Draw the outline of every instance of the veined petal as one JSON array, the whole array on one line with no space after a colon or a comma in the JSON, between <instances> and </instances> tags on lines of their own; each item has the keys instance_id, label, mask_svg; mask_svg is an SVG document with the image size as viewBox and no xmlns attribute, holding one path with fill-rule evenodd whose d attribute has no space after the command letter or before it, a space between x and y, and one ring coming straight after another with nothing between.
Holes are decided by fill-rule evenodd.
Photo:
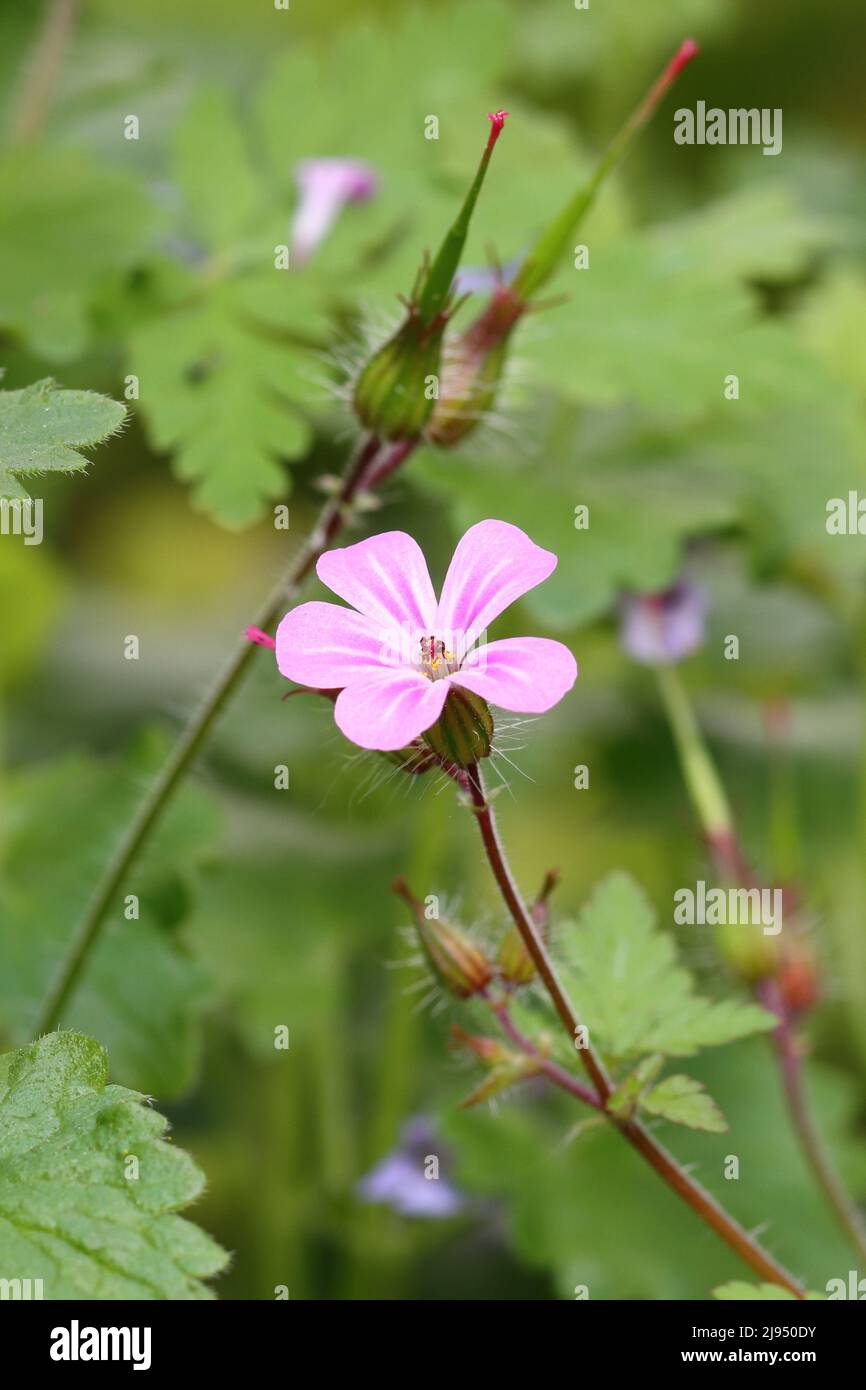
<instances>
[{"instance_id":1,"label":"veined petal","mask_svg":"<svg viewBox=\"0 0 866 1390\"><path fill-rule=\"evenodd\" d=\"M543 713L556 704L573 685L577 677L577 664L570 650L561 643L549 639L527 637L496 641L476 649L469 654L462 668L451 677L453 681L501 708L520 713Z\"/></svg>"},{"instance_id":2,"label":"veined petal","mask_svg":"<svg viewBox=\"0 0 866 1390\"><path fill-rule=\"evenodd\" d=\"M400 531L391 531L371 537L348 547L328 551L318 561L317 574L325 585L372 621L410 635L418 631L433 631L432 625L436 615L436 600L423 552L412 537Z\"/></svg>"},{"instance_id":3,"label":"veined petal","mask_svg":"<svg viewBox=\"0 0 866 1390\"><path fill-rule=\"evenodd\" d=\"M394 669L399 657L379 625L353 610L329 603L316 601L304 604L292 610L282 619L276 634L276 661L282 675L303 685L319 689L335 689L364 680L378 671Z\"/></svg>"},{"instance_id":4,"label":"veined petal","mask_svg":"<svg viewBox=\"0 0 866 1390\"><path fill-rule=\"evenodd\" d=\"M478 637L490 623L513 602L547 578L556 566L558 557L538 546L519 528L504 521L489 519L476 524L467 531L458 544L446 576L438 609L438 631L453 634L466 634L467 643Z\"/></svg>"},{"instance_id":5,"label":"veined petal","mask_svg":"<svg viewBox=\"0 0 866 1390\"><path fill-rule=\"evenodd\" d=\"M344 735L359 746L380 751L391 751L402 748L433 725L440 715L449 687L449 680L430 681L420 673L404 668L377 672L368 679L343 689L335 702L335 720Z\"/></svg>"}]
</instances>

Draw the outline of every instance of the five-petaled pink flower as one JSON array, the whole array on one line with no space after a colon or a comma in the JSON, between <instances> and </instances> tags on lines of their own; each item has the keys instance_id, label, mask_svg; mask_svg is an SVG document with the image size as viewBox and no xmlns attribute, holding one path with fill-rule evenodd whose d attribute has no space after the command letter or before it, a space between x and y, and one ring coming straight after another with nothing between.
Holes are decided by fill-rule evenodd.
<instances>
[{"instance_id":1,"label":"five-petaled pink flower","mask_svg":"<svg viewBox=\"0 0 866 1390\"><path fill-rule=\"evenodd\" d=\"M483 642L486 626L516 600L547 578L556 566L558 557L534 544L523 531L507 522L489 519L472 526L458 543L437 602L423 554L411 536L395 530L322 555L316 568L320 580L352 608L324 602L306 602L283 618L276 635L276 661L283 676L311 688L341 690L334 707L337 725L350 740L364 748L389 752L406 746L437 723L451 686L460 686L496 706L519 713L544 713L559 701L575 682L578 667L570 651L558 641L529 637Z\"/></svg>"}]
</instances>

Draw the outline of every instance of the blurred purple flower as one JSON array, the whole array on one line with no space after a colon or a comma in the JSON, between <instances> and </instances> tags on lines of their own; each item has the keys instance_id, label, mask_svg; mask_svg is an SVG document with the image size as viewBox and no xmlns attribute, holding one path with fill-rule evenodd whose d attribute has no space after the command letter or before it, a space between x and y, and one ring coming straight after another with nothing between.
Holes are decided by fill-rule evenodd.
<instances>
[{"instance_id":1,"label":"blurred purple flower","mask_svg":"<svg viewBox=\"0 0 866 1390\"><path fill-rule=\"evenodd\" d=\"M293 219L290 234L292 255L297 263L304 263L324 239L346 203L365 201L374 195L378 186L378 179L372 168L361 161L338 158L322 158L302 161L296 166L296 178L300 195L300 200Z\"/></svg>"},{"instance_id":2,"label":"blurred purple flower","mask_svg":"<svg viewBox=\"0 0 866 1390\"><path fill-rule=\"evenodd\" d=\"M430 1219L444 1219L462 1211L466 1200L444 1176L426 1176L428 1160L434 1157L442 1164L445 1160L436 1150L436 1137L429 1121L421 1115L412 1119L404 1127L397 1147L382 1158L358 1183L358 1195L367 1203L388 1205L400 1215Z\"/></svg>"},{"instance_id":3,"label":"blurred purple flower","mask_svg":"<svg viewBox=\"0 0 866 1390\"><path fill-rule=\"evenodd\" d=\"M707 601L703 592L687 580L680 580L668 590L655 594L629 594L623 600L620 638L623 648L633 659L644 664L673 664L694 652L704 642Z\"/></svg>"},{"instance_id":4,"label":"blurred purple flower","mask_svg":"<svg viewBox=\"0 0 866 1390\"><path fill-rule=\"evenodd\" d=\"M503 266L469 267L457 271L452 284L453 293L461 295L471 293L491 293L502 286L510 283L522 263L523 257L521 253Z\"/></svg>"}]
</instances>

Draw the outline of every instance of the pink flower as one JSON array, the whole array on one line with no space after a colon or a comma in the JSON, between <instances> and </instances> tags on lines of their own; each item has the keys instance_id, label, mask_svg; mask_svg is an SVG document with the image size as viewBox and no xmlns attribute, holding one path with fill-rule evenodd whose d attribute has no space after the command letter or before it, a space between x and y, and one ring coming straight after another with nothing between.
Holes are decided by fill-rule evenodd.
<instances>
[{"instance_id":1,"label":"pink flower","mask_svg":"<svg viewBox=\"0 0 866 1390\"><path fill-rule=\"evenodd\" d=\"M504 709L522 713L544 713L559 701L575 682L578 667L570 651L558 641L532 637L483 642L485 627L517 599L547 578L556 566L557 556L535 545L521 529L500 520L485 520L470 528L457 545L438 603L421 549L408 534L394 530L322 555L316 568L319 578L352 608L321 602L304 603L283 618L276 635L277 667L286 678L317 689L341 689L335 705L336 724L351 741L365 748L389 752L406 746L437 723L451 687L457 685Z\"/></svg>"},{"instance_id":2,"label":"pink flower","mask_svg":"<svg viewBox=\"0 0 866 1390\"><path fill-rule=\"evenodd\" d=\"M305 262L326 236L345 204L368 200L376 191L378 182L374 170L361 161L337 158L323 158L303 161L297 166L296 177L300 194L300 200L294 216L290 233L293 257L299 264Z\"/></svg>"},{"instance_id":3,"label":"pink flower","mask_svg":"<svg viewBox=\"0 0 866 1390\"><path fill-rule=\"evenodd\" d=\"M695 652L704 642L707 601L703 592L684 578L669 589L655 594L628 594L622 604L621 642L628 655L642 664L672 664Z\"/></svg>"}]
</instances>

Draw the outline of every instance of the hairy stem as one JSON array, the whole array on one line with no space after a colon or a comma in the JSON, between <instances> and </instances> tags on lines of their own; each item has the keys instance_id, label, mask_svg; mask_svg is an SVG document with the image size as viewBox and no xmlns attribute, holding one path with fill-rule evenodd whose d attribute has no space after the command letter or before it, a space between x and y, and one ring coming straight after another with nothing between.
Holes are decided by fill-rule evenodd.
<instances>
[{"instance_id":1,"label":"hairy stem","mask_svg":"<svg viewBox=\"0 0 866 1390\"><path fill-rule=\"evenodd\" d=\"M246 638L239 643L180 736L121 837L73 933L33 1027L34 1037L56 1029L77 985L111 907L129 873L217 721L247 674L255 657L256 647ZM349 465L339 491L323 507L307 541L264 602L254 625L266 630L276 622L322 554L344 528L354 499L367 488L374 469L380 469L380 476L387 476L407 458L413 444L403 442L387 452L380 464L381 441L371 436L363 441Z\"/></svg>"},{"instance_id":2,"label":"hairy stem","mask_svg":"<svg viewBox=\"0 0 866 1390\"><path fill-rule=\"evenodd\" d=\"M711 855L719 872L739 886L757 887L761 885L744 851L722 785L684 685L675 670L670 667L658 670L660 687L687 787ZM773 978L753 984L754 997L778 1017L779 1023L770 1037L792 1128L815 1180L855 1248L866 1259L866 1225L856 1204L844 1187L814 1119L806 1094L803 1061L789 1008Z\"/></svg>"},{"instance_id":3,"label":"hairy stem","mask_svg":"<svg viewBox=\"0 0 866 1390\"><path fill-rule=\"evenodd\" d=\"M75 24L79 8L79 0L50 0L31 54L25 68L18 97L13 107L9 133L10 144L17 145L31 142L40 135L49 111L62 68L65 52Z\"/></svg>"},{"instance_id":4,"label":"hairy stem","mask_svg":"<svg viewBox=\"0 0 866 1390\"><path fill-rule=\"evenodd\" d=\"M814 1118L807 1098L802 1053L785 1006L773 981L765 981L756 991L759 1000L779 1017L779 1023L771 1036L792 1124L812 1173L852 1243L862 1257L866 1260L866 1226L859 1210L840 1179Z\"/></svg>"},{"instance_id":5,"label":"hairy stem","mask_svg":"<svg viewBox=\"0 0 866 1390\"><path fill-rule=\"evenodd\" d=\"M598 1110L603 1111L604 1105L595 1092L583 1084L562 1066L540 1052L533 1042L522 1033L512 1019L505 1000L496 1001L487 994L488 1002L504 1033L520 1051L536 1060L540 1072L557 1085L585 1103Z\"/></svg>"},{"instance_id":6,"label":"hairy stem","mask_svg":"<svg viewBox=\"0 0 866 1390\"><path fill-rule=\"evenodd\" d=\"M780 1285L799 1298L804 1297L804 1290L792 1275L761 1246L677 1161L650 1133L641 1122L633 1118L620 1120L611 1115L610 1120L624 1137L697 1215L763 1280ZM557 1012L573 1042L582 1033L579 1020L515 883L499 836L493 811L486 795L480 769L477 764L456 778L470 795L490 867L498 887ZM579 1050L603 1106L611 1094L613 1087L602 1062L590 1045Z\"/></svg>"}]
</instances>

